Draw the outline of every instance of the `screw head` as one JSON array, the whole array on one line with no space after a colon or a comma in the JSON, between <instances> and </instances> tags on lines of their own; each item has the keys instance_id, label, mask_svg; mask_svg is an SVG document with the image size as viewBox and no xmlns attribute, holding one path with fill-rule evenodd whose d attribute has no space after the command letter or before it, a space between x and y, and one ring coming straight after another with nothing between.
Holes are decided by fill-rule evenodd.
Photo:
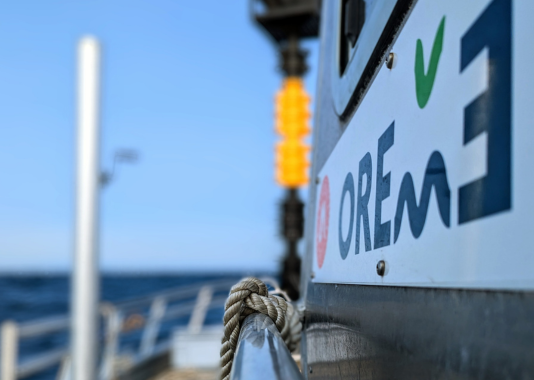
<instances>
[{"instance_id":1,"label":"screw head","mask_svg":"<svg viewBox=\"0 0 534 380\"><path fill-rule=\"evenodd\" d=\"M391 70L392 69L395 67L396 61L396 54L392 52L391 51L386 59L386 67Z\"/></svg>"},{"instance_id":2,"label":"screw head","mask_svg":"<svg viewBox=\"0 0 534 380\"><path fill-rule=\"evenodd\" d=\"M320 183L320 178L318 175L315 180L315 183L318 184Z\"/></svg>"},{"instance_id":3,"label":"screw head","mask_svg":"<svg viewBox=\"0 0 534 380\"><path fill-rule=\"evenodd\" d=\"M384 276L386 269L386 263L384 260L380 260L377 264L376 269L378 275L380 276Z\"/></svg>"},{"instance_id":4,"label":"screw head","mask_svg":"<svg viewBox=\"0 0 534 380\"><path fill-rule=\"evenodd\" d=\"M315 273L312 271L310 275L311 279L314 279L315 277Z\"/></svg>"}]
</instances>

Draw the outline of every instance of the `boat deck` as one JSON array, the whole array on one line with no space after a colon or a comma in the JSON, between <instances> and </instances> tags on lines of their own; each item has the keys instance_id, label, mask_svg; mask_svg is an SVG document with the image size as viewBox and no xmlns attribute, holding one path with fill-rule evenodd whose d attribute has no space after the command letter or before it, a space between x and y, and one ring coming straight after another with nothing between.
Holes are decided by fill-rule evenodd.
<instances>
[{"instance_id":1,"label":"boat deck","mask_svg":"<svg viewBox=\"0 0 534 380\"><path fill-rule=\"evenodd\" d=\"M152 380L218 380L219 376L219 370L210 370L188 369L184 369L182 370L169 370L151 379Z\"/></svg>"}]
</instances>

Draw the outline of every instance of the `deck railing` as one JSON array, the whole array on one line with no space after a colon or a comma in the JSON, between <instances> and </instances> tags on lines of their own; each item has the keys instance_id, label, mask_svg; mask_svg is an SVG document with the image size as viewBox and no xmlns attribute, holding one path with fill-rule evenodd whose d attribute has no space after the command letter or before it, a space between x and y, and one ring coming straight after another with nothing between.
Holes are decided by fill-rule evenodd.
<instances>
[{"instance_id":1,"label":"deck railing","mask_svg":"<svg viewBox=\"0 0 534 380\"><path fill-rule=\"evenodd\" d=\"M303 377L274 323L267 315L261 314L251 314L244 321L241 328L238 344L230 375L230 380L244 379L251 380L303 380Z\"/></svg>"},{"instance_id":2,"label":"deck railing","mask_svg":"<svg viewBox=\"0 0 534 380\"><path fill-rule=\"evenodd\" d=\"M201 331L208 311L215 308L223 308L229 289L236 282L233 280L219 280L165 291L117 303L103 303L100 308L103 319L103 338L99 374L100 380L110 380L145 360L170 349L171 337L165 340L158 340L162 323L175 321L179 318L190 316L187 328L190 333L197 333ZM70 378L70 362L67 347L44 352L20 361L18 353L21 340L66 331L70 326L69 316L58 316L56 317L22 323L7 321L1 325L1 352L0 363L2 380L16 380L28 377L56 365L61 364L59 378L65 380ZM121 352L120 344L121 336L142 330L137 352L131 353Z\"/></svg>"}]
</instances>

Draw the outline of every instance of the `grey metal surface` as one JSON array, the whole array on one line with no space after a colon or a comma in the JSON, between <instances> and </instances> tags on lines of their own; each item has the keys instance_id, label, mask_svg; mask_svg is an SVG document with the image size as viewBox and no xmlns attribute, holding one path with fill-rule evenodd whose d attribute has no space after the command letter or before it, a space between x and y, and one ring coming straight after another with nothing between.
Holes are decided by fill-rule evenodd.
<instances>
[{"instance_id":1,"label":"grey metal surface","mask_svg":"<svg viewBox=\"0 0 534 380\"><path fill-rule=\"evenodd\" d=\"M301 280L301 292L306 308L302 345L302 358L303 374L310 379L534 379L534 294L529 292L484 291L322 284L312 282L312 270L317 189L320 184L313 180L321 170L357 109L358 103L372 81L377 67L385 63L386 53L362 75L368 79L352 96L349 111L343 118L338 117L335 107L332 83L332 55L336 54L333 34L337 32L335 2L324 1L323 5L321 31L321 52L318 71L314 126L313 162L306 217L306 248ZM403 20L399 19L379 50L387 53ZM410 7L416 2L399 0L399 4ZM409 14L410 9L406 9L400 16Z\"/></svg>"},{"instance_id":2,"label":"grey metal surface","mask_svg":"<svg viewBox=\"0 0 534 380\"><path fill-rule=\"evenodd\" d=\"M295 380L302 379L302 376L297 366L272 320L268 316L261 314L252 314L245 319L242 326L237 349L230 377L233 380L260 380L264 379Z\"/></svg>"},{"instance_id":3,"label":"grey metal surface","mask_svg":"<svg viewBox=\"0 0 534 380\"><path fill-rule=\"evenodd\" d=\"M374 1L366 1L366 19L359 38L354 47L350 49L349 57L349 61L342 76L339 69L340 61L340 54L341 28L335 28L334 32L330 34L331 38L330 42L333 46L335 53L330 55L331 63L333 69L330 71L333 91L332 92L333 99L336 111L338 115L344 115L349 102L360 80L366 69L367 64L375 50L375 47L398 1L399 0L381 0L380 2ZM330 25L340 25L342 12L341 11L343 0L330 0L336 4L328 6L329 13L325 15L325 22L327 18Z\"/></svg>"},{"instance_id":4,"label":"grey metal surface","mask_svg":"<svg viewBox=\"0 0 534 380\"><path fill-rule=\"evenodd\" d=\"M501 292L367 286L315 284L309 288L305 329L306 365L309 379L534 379L534 321L534 293Z\"/></svg>"}]
</instances>

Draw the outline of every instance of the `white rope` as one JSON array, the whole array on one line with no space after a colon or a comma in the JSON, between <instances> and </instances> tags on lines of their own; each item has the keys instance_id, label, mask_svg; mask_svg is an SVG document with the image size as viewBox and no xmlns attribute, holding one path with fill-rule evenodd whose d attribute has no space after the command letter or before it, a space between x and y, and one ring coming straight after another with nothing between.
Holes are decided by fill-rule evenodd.
<instances>
[{"instance_id":1,"label":"white rope","mask_svg":"<svg viewBox=\"0 0 534 380\"><path fill-rule=\"evenodd\" d=\"M225 312L223 320L224 324L224 335L222 339L222 345L220 353L221 357L221 380L229 380L231 369L240 331L241 324L245 317L254 313L260 313L268 315L275 324L290 351L294 350L300 340L301 331L302 327L298 313L292 305L281 297L274 295L269 295L266 285L260 280L256 278L251 277L242 280L231 288L230 293L225 305Z\"/></svg>"}]
</instances>

